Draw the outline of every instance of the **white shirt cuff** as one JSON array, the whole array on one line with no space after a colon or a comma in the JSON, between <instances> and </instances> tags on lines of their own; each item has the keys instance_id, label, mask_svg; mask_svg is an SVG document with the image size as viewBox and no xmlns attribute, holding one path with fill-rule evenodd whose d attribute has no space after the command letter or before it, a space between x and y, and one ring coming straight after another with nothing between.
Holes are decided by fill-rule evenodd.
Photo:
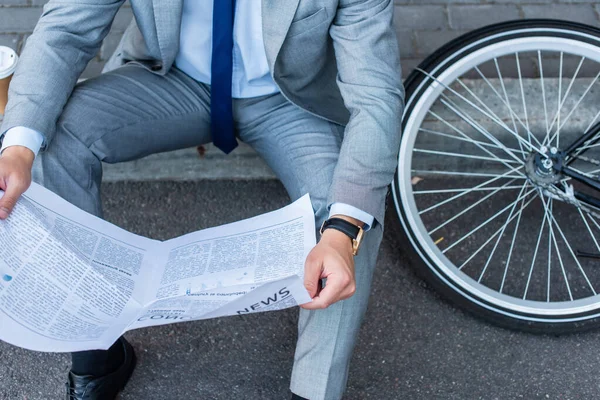
<instances>
[{"instance_id":1,"label":"white shirt cuff","mask_svg":"<svg viewBox=\"0 0 600 400\"><path fill-rule=\"evenodd\" d=\"M27 147L37 156L43 143L43 135L39 132L35 130L21 126L18 126L10 129L6 132L2 141L2 146L0 150L1 154L6 148L17 145Z\"/></svg>"},{"instance_id":2,"label":"white shirt cuff","mask_svg":"<svg viewBox=\"0 0 600 400\"><path fill-rule=\"evenodd\" d=\"M363 230L368 231L373 224L374 220L373 216L353 206L343 203L336 202L331 205L330 210L329 217L336 215L343 215L351 217L356 219L364 223Z\"/></svg>"}]
</instances>

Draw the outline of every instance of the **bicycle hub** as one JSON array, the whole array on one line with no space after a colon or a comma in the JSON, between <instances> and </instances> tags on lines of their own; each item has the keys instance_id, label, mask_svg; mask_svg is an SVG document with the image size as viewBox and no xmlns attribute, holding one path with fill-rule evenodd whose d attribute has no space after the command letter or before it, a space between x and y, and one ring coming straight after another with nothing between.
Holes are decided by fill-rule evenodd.
<instances>
[{"instance_id":1,"label":"bicycle hub","mask_svg":"<svg viewBox=\"0 0 600 400\"><path fill-rule=\"evenodd\" d=\"M553 184L558 182L562 179L560 174L557 170L560 165L562 165L562 154L555 148L550 149L542 149L546 152L543 154L535 152L530 155L527 160L525 165L526 173L530 180L535 184L544 186L549 184Z\"/></svg>"}]
</instances>

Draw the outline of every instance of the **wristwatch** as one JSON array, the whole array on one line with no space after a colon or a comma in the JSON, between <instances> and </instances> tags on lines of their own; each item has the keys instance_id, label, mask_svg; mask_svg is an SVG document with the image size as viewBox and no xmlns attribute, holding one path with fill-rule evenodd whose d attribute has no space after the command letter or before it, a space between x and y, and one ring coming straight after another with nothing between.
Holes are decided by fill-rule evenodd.
<instances>
[{"instance_id":1,"label":"wristwatch","mask_svg":"<svg viewBox=\"0 0 600 400\"><path fill-rule=\"evenodd\" d=\"M337 218L333 217L326 220L323 223L320 230L321 236L326 229L334 229L339 231L347 235L352 241L353 256L357 255L361 244L364 233L363 228L341 218Z\"/></svg>"}]
</instances>

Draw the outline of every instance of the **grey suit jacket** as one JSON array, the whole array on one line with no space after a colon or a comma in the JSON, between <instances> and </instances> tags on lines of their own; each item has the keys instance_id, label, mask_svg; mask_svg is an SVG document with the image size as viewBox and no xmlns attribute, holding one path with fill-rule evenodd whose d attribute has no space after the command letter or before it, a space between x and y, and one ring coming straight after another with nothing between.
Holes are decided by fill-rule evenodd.
<instances>
[{"instance_id":1,"label":"grey suit jacket","mask_svg":"<svg viewBox=\"0 0 600 400\"><path fill-rule=\"evenodd\" d=\"M392 24L393 0L262 0L263 35L267 58L274 80L285 97L307 111L326 119L346 126L341 152L329 193L328 203L340 202L352 205L373 215L379 223L383 222L385 197L396 167L404 93L402 88L397 39ZM16 126L25 126L44 133L44 148L51 143L59 117L81 73L91 58L95 56L123 0L51 0L45 6L42 16L21 55L19 65L10 86L9 101L0 133ZM134 18L106 69L112 69L129 62L139 63L157 74L166 74L173 64L178 51L182 6L182 0L130 0Z\"/></svg>"}]
</instances>

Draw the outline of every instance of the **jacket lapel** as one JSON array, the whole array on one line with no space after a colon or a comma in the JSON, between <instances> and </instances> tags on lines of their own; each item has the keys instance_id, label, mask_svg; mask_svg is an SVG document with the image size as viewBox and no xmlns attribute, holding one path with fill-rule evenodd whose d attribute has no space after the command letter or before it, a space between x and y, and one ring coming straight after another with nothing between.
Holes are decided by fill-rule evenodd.
<instances>
[{"instance_id":1,"label":"jacket lapel","mask_svg":"<svg viewBox=\"0 0 600 400\"><path fill-rule=\"evenodd\" d=\"M262 0L262 23L264 44L268 62L271 71L274 71L274 65L277 57L288 31L298 6L300 0Z\"/></svg>"},{"instance_id":2,"label":"jacket lapel","mask_svg":"<svg viewBox=\"0 0 600 400\"><path fill-rule=\"evenodd\" d=\"M152 0L155 22L156 20L156 31L162 60L169 63L173 62L179 48L180 32L183 0ZM165 67L169 69L170 65Z\"/></svg>"}]
</instances>

